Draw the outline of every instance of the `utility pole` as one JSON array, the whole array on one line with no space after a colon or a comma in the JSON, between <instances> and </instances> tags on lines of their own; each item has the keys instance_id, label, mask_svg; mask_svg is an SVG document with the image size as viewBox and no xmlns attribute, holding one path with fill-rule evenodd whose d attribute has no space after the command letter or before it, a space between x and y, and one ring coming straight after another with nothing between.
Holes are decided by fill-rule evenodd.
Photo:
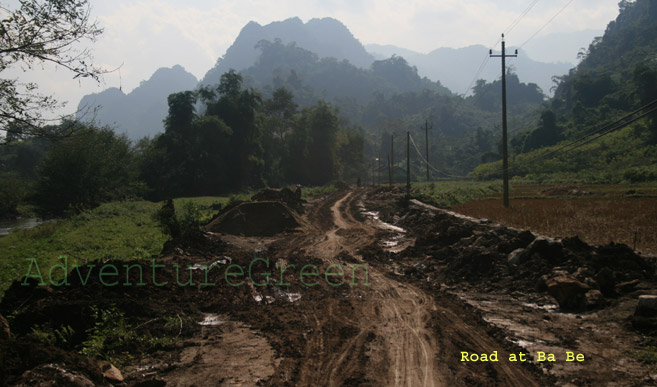
<instances>
[{"instance_id":1,"label":"utility pole","mask_svg":"<svg viewBox=\"0 0 657 387\"><path fill-rule=\"evenodd\" d=\"M410 186L411 188L410 179L410 131L407 131L407 182L406 186L407 196L411 197L410 196Z\"/></svg>"},{"instance_id":2,"label":"utility pole","mask_svg":"<svg viewBox=\"0 0 657 387\"><path fill-rule=\"evenodd\" d=\"M391 181L394 182L394 135L395 134L391 135L391 150L390 157L391 173L391 177L392 175Z\"/></svg>"},{"instance_id":3,"label":"utility pole","mask_svg":"<svg viewBox=\"0 0 657 387\"><path fill-rule=\"evenodd\" d=\"M426 182L430 181L429 158L429 150L428 129L428 122L429 121L425 120L425 133L426 153Z\"/></svg>"},{"instance_id":4,"label":"utility pole","mask_svg":"<svg viewBox=\"0 0 657 387\"><path fill-rule=\"evenodd\" d=\"M381 162L381 156L379 152L379 155L377 159L377 186L380 185L381 175L381 170L380 166Z\"/></svg>"},{"instance_id":5,"label":"utility pole","mask_svg":"<svg viewBox=\"0 0 657 387\"><path fill-rule=\"evenodd\" d=\"M503 202L505 207L508 208L509 206L508 159L507 136L507 123L506 100L506 74L505 57L517 57L517 49L514 55L507 55L505 52L505 47L504 34L502 34L501 49L501 55L492 55L492 48L489 52L490 57L501 57L502 69L502 117L503 125L502 140L503 162Z\"/></svg>"},{"instance_id":6,"label":"utility pole","mask_svg":"<svg viewBox=\"0 0 657 387\"><path fill-rule=\"evenodd\" d=\"M387 158L388 166L389 182L389 186L392 187L392 168L391 163L390 156L389 154Z\"/></svg>"}]
</instances>

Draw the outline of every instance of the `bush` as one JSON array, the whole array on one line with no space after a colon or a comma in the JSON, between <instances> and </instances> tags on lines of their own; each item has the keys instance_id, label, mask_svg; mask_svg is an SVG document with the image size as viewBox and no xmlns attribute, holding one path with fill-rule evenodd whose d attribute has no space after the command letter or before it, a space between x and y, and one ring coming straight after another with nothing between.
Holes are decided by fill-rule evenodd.
<instances>
[{"instance_id":1,"label":"bush","mask_svg":"<svg viewBox=\"0 0 657 387\"><path fill-rule=\"evenodd\" d=\"M200 207L194 203L190 201L183 203L182 210L182 215L178 217L178 222L180 226L180 230L181 234L185 237L193 235L201 231L202 227L202 222L203 216Z\"/></svg>"},{"instance_id":2,"label":"bush","mask_svg":"<svg viewBox=\"0 0 657 387\"><path fill-rule=\"evenodd\" d=\"M20 177L15 174L9 173L0 173L0 217L9 217L18 215L17 206L23 200L27 193L27 185Z\"/></svg>"},{"instance_id":3,"label":"bush","mask_svg":"<svg viewBox=\"0 0 657 387\"><path fill-rule=\"evenodd\" d=\"M141 185L137 183L133 152L130 142L124 135L118 136L109 128L99 129L88 127L81 127L70 137L54 143L39 170L39 177L34 198L42 213L61 215L66 212L78 212L83 209L95 207L106 201L117 200L138 196Z\"/></svg>"},{"instance_id":4,"label":"bush","mask_svg":"<svg viewBox=\"0 0 657 387\"><path fill-rule=\"evenodd\" d=\"M623 173L623 179L631 183L648 182L657 180L657 167L651 166L646 166L644 167L637 167L631 168L627 170Z\"/></svg>"}]
</instances>

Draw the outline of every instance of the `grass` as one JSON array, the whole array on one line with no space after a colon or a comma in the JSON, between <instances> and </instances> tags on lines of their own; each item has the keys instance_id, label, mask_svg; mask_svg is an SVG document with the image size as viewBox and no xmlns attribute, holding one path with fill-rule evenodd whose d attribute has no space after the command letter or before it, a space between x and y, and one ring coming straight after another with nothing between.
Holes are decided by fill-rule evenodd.
<instances>
[{"instance_id":1,"label":"grass","mask_svg":"<svg viewBox=\"0 0 657 387\"><path fill-rule=\"evenodd\" d=\"M48 282L48 270L52 265L61 263L60 256L67 256L69 265L82 264L96 260L117 260L148 259L159 254L167 238L153 218L153 214L161 207L161 203L155 203L144 201L106 203L92 210L86 211L68 219L43 224L31 229L15 231L0 239L0 295L4 293L13 280L26 276L29 265L27 258L35 258L45 282ZM179 217L186 202L197 206L203 222L216 212L210 208L212 204L220 203L224 205L230 200L226 197L175 198L174 203ZM33 268L30 274L36 274Z\"/></svg>"},{"instance_id":2,"label":"grass","mask_svg":"<svg viewBox=\"0 0 657 387\"><path fill-rule=\"evenodd\" d=\"M316 198L320 196L327 195L338 190L334 185L326 185L323 186L302 187L302 198L306 200ZM290 189L294 192L297 188L291 185Z\"/></svg>"},{"instance_id":3,"label":"grass","mask_svg":"<svg viewBox=\"0 0 657 387\"><path fill-rule=\"evenodd\" d=\"M563 147L571 141L565 141L556 145L542 148L526 153L511 155L509 160L511 176L517 181L522 180L528 183L608 183L634 183L655 181L657 177L657 145L647 145L649 131L643 122L638 122L587 144L564 152ZM490 163L482 164L473 169L473 177L482 180L501 177L502 169L502 160Z\"/></svg>"},{"instance_id":4,"label":"grass","mask_svg":"<svg viewBox=\"0 0 657 387\"><path fill-rule=\"evenodd\" d=\"M106 203L92 210L86 211L67 219L46 223L30 229L15 231L0 239L0 297L8 289L13 280L18 280L27 274L31 264L26 258L34 258L46 283L48 283L48 273L51 266L62 263L61 256L67 256L69 268L76 264L84 264L96 260L118 260L149 259L159 254L167 237L161 230L153 216L163 204L144 201ZM212 207L223 206L238 200L249 200L253 193L244 193L223 197L198 197L173 199L179 221L190 214L198 215L200 224L206 223L217 211ZM335 186L304 187L303 191L304 199L326 194L335 191ZM33 267L29 274L37 273Z\"/></svg>"},{"instance_id":5,"label":"grass","mask_svg":"<svg viewBox=\"0 0 657 387\"><path fill-rule=\"evenodd\" d=\"M648 184L643 185L598 185L567 187L564 192L576 189L587 194L575 196L566 194L554 196L545 196L545 192L560 192L552 190L556 186L530 185L514 185L511 191L510 208L504 208L499 194L489 196L484 200L478 200L453 206L454 211L478 218L486 218L507 225L529 229L534 232L555 237L577 236L588 243L598 245L606 244L610 242L623 243L640 251L657 253L657 236L654 232L657 227L657 186Z\"/></svg>"},{"instance_id":6,"label":"grass","mask_svg":"<svg viewBox=\"0 0 657 387\"><path fill-rule=\"evenodd\" d=\"M427 182L413 183L412 187L415 192L414 196L423 201L430 203L439 207L450 207L457 204L474 200L483 196L495 194L502 190L502 185L501 181L488 182L468 181L438 181L436 182Z\"/></svg>"}]
</instances>

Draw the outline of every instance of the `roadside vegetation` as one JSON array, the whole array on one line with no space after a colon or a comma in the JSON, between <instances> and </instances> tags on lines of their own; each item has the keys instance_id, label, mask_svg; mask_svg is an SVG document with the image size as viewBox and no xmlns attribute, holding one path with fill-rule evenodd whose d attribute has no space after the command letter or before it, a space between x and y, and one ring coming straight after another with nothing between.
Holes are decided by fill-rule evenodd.
<instances>
[{"instance_id":1,"label":"roadside vegetation","mask_svg":"<svg viewBox=\"0 0 657 387\"><path fill-rule=\"evenodd\" d=\"M425 182L411 184L414 192L413 196L422 201L436 206L442 208L450 207L457 204L463 203L477 199L483 196L489 195L502 191L502 181L489 181L485 182L471 181L437 181L435 182Z\"/></svg>"},{"instance_id":2,"label":"roadside vegetation","mask_svg":"<svg viewBox=\"0 0 657 387\"><path fill-rule=\"evenodd\" d=\"M15 231L0 239L0 294L4 292L12 283L26 275L30 262L25 258L35 258L42 275L46 278L51 265L62 263L61 256L67 256L69 267L78 264L83 264L93 261L147 259L158 256L168 236L164 234L160 225L154 216L163 204L144 201L105 203L94 209L84 211L67 219L49 222L30 229ZM203 224L216 212L212 207L229 203L229 197L200 197L198 198L183 198L174 200L178 221L183 225Z\"/></svg>"}]
</instances>

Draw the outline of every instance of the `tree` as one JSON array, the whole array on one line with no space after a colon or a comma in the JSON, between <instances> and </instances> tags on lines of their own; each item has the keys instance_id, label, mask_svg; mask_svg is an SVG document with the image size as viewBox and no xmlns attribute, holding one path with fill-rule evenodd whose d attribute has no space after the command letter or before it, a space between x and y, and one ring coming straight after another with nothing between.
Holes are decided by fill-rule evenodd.
<instances>
[{"instance_id":1,"label":"tree","mask_svg":"<svg viewBox=\"0 0 657 387\"><path fill-rule=\"evenodd\" d=\"M232 130L231 141L231 153L230 158L232 166L230 181L235 189L242 189L248 187L253 187L261 184L261 174L263 166L261 140L261 127L258 114L262 108L262 97L257 90L250 88L242 89L243 77L232 69L222 75L216 92L206 89L201 92L201 98L207 107L205 115L216 116Z\"/></svg>"},{"instance_id":2,"label":"tree","mask_svg":"<svg viewBox=\"0 0 657 387\"><path fill-rule=\"evenodd\" d=\"M86 0L20 0L20 7L12 11L0 5L0 14L4 17L0 21L0 73L15 66L31 69L37 65L48 63L70 71L74 78L89 77L97 80L104 71L92 64L91 52L87 49L80 49L75 46L83 40L94 41L103 31L93 22L89 21L89 7ZM20 135L43 136L57 136L63 133L55 133L42 129L45 122L42 113L64 105L51 96L45 96L38 93L38 86L33 83L22 83L15 79L6 79L0 76L0 131L9 132ZM71 132L67 129L64 134Z\"/></svg>"},{"instance_id":3,"label":"tree","mask_svg":"<svg viewBox=\"0 0 657 387\"><path fill-rule=\"evenodd\" d=\"M96 206L105 201L117 200L138 196L140 188L136 178L137 171L134 165L134 154L130 142L125 135L118 135L108 128L100 129L84 126L78 123L64 123L74 128L74 135L54 142L51 149L46 156L40 168L35 197L37 203L44 213L61 214L71 210L75 211Z\"/></svg>"},{"instance_id":4,"label":"tree","mask_svg":"<svg viewBox=\"0 0 657 387\"><path fill-rule=\"evenodd\" d=\"M646 105L656 100L657 100L657 68L652 68L645 65L640 65L635 68L633 80L636 86L637 93L639 97L641 105ZM653 113L649 115L649 128L651 133L649 140L652 144L657 143L657 114L653 112Z\"/></svg>"}]
</instances>

